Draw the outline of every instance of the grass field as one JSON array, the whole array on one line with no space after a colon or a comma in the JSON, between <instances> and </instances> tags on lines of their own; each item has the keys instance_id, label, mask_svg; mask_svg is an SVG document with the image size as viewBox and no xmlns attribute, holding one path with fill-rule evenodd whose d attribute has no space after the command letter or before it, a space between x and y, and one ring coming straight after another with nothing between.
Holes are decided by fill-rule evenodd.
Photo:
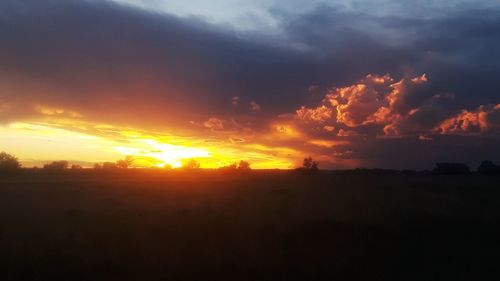
<instances>
[{"instance_id":1,"label":"grass field","mask_svg":"<svg viewBox=\"0 0 500 281\"><path fill-rule=\"evenodd\" d=\"M83 170L52 173L25 171L19 174L0 176L0 280L500 280L500 177L470 176L393 175L325 173L314 175L302 175L286 172L257 171L247 174L224 174L213 172L178 172L140 171L96 172Z\"/></svg>"}]
</instances>

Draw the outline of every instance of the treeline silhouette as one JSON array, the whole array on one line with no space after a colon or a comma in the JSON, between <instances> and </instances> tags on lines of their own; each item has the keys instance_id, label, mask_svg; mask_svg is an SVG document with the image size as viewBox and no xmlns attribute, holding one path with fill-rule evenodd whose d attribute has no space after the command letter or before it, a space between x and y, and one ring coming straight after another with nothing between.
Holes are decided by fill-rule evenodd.
<instances>
[{"instance_id":1,"label":"treeline silhouette","mask_svg":"<svg viewBox=\"0 0 500 281\"><path fill-rule=\"evenodd\" d=\"M335 173L358 174L378 174L429 175L467 175L471 174L490 175L500 175L500 166L488 160L482 162L476 170L472 171L469 166L463 163L445 162L436 163L434 169L421 171L404 169L404 170L391 169L367 168L359 168L348 170L342 170L330 171ZM114 171L125 170L131 167L135 160L132 156L128 156L123 159L113 162L95 163L92 170L101 171ZM5 152L0 152L0 173L19 171L22 167L17 157ZM320 173L319 163L309 156L303 159L302 166L290 171L300 174L315 174ZM43 166L42 170L48 171L79 170L84 169L80 164L71 164L65 160L59 161L54 161ZM233 163L227 166L221 167L215 170L223 173L240 172L247 172L252 170L249 162L242 160L238 163ZM182 167L176 170L192 171L200 170L202 165L195 159L186 159L183 163ZM167 164L164 168L169 171L173 167ZM32 169L40 169L36 167Z\"/></svg>"}]
</instances>

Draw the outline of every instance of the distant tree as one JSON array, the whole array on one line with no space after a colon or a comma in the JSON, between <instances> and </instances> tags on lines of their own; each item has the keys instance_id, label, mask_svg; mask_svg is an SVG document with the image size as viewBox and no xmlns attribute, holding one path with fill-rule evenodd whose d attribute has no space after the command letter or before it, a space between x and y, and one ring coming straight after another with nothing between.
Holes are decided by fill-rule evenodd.
<instances>
[{"instance_id":1,"label":"distant tree","mask_svg":"<svg viewBox=\"0 0 500 281\"><path fill-rule=\"evenodd\" d=\"M218 170L227 171L236 171L238 167L239 166L235 163L233 163L227 166L219 167Z\"/></svg>"},{"instance_id":2,"label":"distant tree","mask_svg":"<svg viewBox=\"0 0 500 281\"><path fill-rule=\"evenodd\" d=\"M117 164L112 162L104 162L102 165L102 169L105 170L113 170L117 169Z\"/></svg>"},{"instance_id":3,"label":"distant tree","mask_svg":"<svg viewBox=\"0 0 500 281\"><path fill-rule=\"evenodd\" d=\"M296 169L296 173L297 172L305 174L313 174L319 172L319 167L318 169L319 163L315 161L314 161L312 157L309 156L309 157L304 158L302 167Z\"/></svg>"},{"instance_id":4,"label":"distant tree","mask_svg":"<svg viewBox=\"0 0 500 281\"><path fill-rule=\"evenodd\" d=\"M42 167L46 170L58 171L68 169L69 165L68 161L64 160L60 160L62 161L53 161L53 162L49 164L46 164Z\"/></svg>"},{"instance_id":5,"label":"distant tree","mask_svg":"<svg viewBox=\"0 0 500 281\"><path fill-rule=\"evenodd\" d=\"M71 167L72 170L81 170L82 168L82 166L77 164L73 164Z\"/></svg>"},{"instance_id":6,"label":"distant tree","mask_svg":"<svg viewBox=\"0 0 500 281\"><path fill-rule=\"evenodd\" d=\"M118 160L116 163L116 167L121 169L125 169L129 168L132 164L134 160L135 159L131 156L125 156L127 157L123 160Z\"/></svg>"},{"instance_id":7,"label":"distant tree","mask_svg":"<svg viewBox=\"0 0 500 281\"><path fill-rule=\"evenodd\" d=\"M414 170L405 169L401 171L401 174L406 175L414 175L418 173Z\"/></svg>"},{"instance_id":8,"label":"distant tree","mask_svg":"<svg viewBox=\"0 0 500 281\"><path fill-rule=\"evenodd\" d=\"M238 170L243 171L247 171L251 170L250 165L250 163L246 161L241 160L238 165L237 168Z\"/></svg>"},{"instance_id":9,"label":"distant tree","mask_svg":"<svg viewBox=\"0 0 500 281\"><path fill-rule=\"evenodd\" d=\"M197 159L189 159L183 163L183 168L189 170L198 169L200 168L200 164L195 160Z\"/></svg>"},{"instance_id":10,"label":"distant tree","mask_svg":"<svg viewBox=\"0 0 500 281\"><path fill-rule=\"evenodd\" d=\"M227 166L219 167L218 170L222 172L236 172L238 169L238 165L235 163L233 163Z\"/></svg>"},{"instance_id":11,"label":"distant tree","mask_svg":"<svg viewBox=\"0 0 500 281\"><path fill-rule=\"evenodd\" d=\"M318 171L319 169L319 163L313 160L311 156L304 158L303 163L303 167L305 170L314 171Z\"/></svg>"},{"instance_id":12,"label":"distant tree","mask_svg":"<svg viewBox=\"0 0 500 281\"><path fill-rule=\"evenodd\" d=\"M96 170L100 170L102 167L99 163L95 163L93 166L93 169Z\"/></svg>"},{"instance_id":13,"label":"distant tree","mask_svg":"<svg viewBox=\"0 0 500 281\"><path fill-rule=\"evenodd\" d=\"M173 168L174 167L170 164L165 164L164 168L168 170L172 170Z\"/></svg>"},{"instance_id":14,"label":"distant tree","mask_svg":"<svg viewBox=\"0 0 500 281\"><path fill-rule=\"evenodd\" d=\"M500 174L500 166L494 164L493 162L489 161L483 161L478 168L478 173L485 175L489 175Z\"/></svg>"},{"instance_id":15,"label":"distant tree","mask_svg":"<svg viewBox=\"0 0 500 281\"><path fill-rule=\"evenodd\" d=\"M437 163L435 169L434 167L433 172L434 174L443 175L462 175L471 173L469 168L466 164L460 163Z\"/></svg>"},{"instance_id":16,"label":"distant tree","mask_svg":"<svg viewBox=\"0 0 500 281\"><path fill-rule=\"evenodd\" d=\"M21 166L17 158L16 157L5 152L0 152L0 171L13 171L19 169Z\"/></svg>"}]
</instances>

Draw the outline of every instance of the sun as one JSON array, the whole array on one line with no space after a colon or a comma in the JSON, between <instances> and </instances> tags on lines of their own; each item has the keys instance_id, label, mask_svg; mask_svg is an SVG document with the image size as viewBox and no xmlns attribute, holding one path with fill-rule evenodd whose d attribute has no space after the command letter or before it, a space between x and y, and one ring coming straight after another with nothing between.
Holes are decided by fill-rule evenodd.
<instances>
[{"instance_id":1,"label":"sun","mask_svg":"<svg viewBox=\"0 0 500 281\"><path fill-rule=\"evenodd\" d=\"M175 145L166 143L162 143L152 139L141 139L126 147L123 146L115 147L116 150L122 154L134 156L139 161L138 165L145 164L152 166L161 167L168 165L174 168L178 168L182 166L183 161L187 159L198 158L207 158L211 157L211 153L205 148L193 147L181 145Z\"/></svg>"}]
</instances>

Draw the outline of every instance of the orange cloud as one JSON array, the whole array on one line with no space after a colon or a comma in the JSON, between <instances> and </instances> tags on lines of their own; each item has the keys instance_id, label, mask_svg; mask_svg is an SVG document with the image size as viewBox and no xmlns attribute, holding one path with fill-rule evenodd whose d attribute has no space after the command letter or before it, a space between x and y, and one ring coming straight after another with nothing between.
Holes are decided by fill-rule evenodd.
<instances>
[{"instance_id":1,"label":"orange cloud","mask_svg":"<svg viewBox=\"0 0 500 281\"><path fill-rule=\"evenodd\" d=\"M360 134L354 131L360 126L375 125L381 125L384 134L389 135L397 135L401 134L400 126L404 121L417 113L420 109L408 101L415 94L416 89L427 82L427 78L425 74L414 78L404 78L395 83L393 78L388 75L380 76L370 74L354 85L345 87L335 88L328 92L320 105L314 108L308 108L303 106L294 112L298 120L319 123L328 123L329 128L334 128L336 124L351 128L351 130L343 129L337 133L340 136L345 136L349 131L349 135Z\"/></svg>"},{"instance_id":2,"label":"orange cloud","mask_svg":"<svg viewBox=\"0 0 500 281\"><path fill-rule=\"evenodd\" d=\"M499 120L494 119L493 117L500 114L500 105L492 105L488 106L481 106L475 111L463 110L455 116L452 117L445 120L436 128L439 133L444 134L471 134L484 132L492 128L498 127L500 124Z\"/></svg>"},{"instance_id":3,"label":"orange cloud","mask_svg":"<svg viewBox=\"0 0 500 281\"><path fill-rule=\"evenodd\" d=\"M302 106L300 109L296 110L296 115L299 120L306 121L311 121L321 123L323 123L329 119L333 117L333 112L331 108L329 108L324 105L318 107L313 109Z\"/></svg>"},{"instance_id":4,"label":"orange cloud","mask_svg":"<svg viewBox=\"0 0 500 281\"><path fill-rule=\"evenodd\" d=\"M338 133L337 134L338 137L350 137L359 136L361 135L357 132L353 130L348 130L340 129Z\"/></svg>"},{"instance_id":5,"label":"orange cloud","mask_svg":"<svg viewBox=\"0 0 500 281\"><path fill-rule=\"evenodd\" d=\"M250 107L252 111L259 111L261 108L261 106L257 103L255 101L251 101L250 103Z\"/></svg>"},{"instance_id":6,"label":"orange cloud","mask_svg":"<svg viewBox=\"0 0 500 281\"><path fill-rule=\"evenodd\" d=\"M222 120L219 119L214 117L212 117L203 123L204 127L211 129L213 131L219 130L223 130L224 128Z\"/></svg>"}]
</instances>

